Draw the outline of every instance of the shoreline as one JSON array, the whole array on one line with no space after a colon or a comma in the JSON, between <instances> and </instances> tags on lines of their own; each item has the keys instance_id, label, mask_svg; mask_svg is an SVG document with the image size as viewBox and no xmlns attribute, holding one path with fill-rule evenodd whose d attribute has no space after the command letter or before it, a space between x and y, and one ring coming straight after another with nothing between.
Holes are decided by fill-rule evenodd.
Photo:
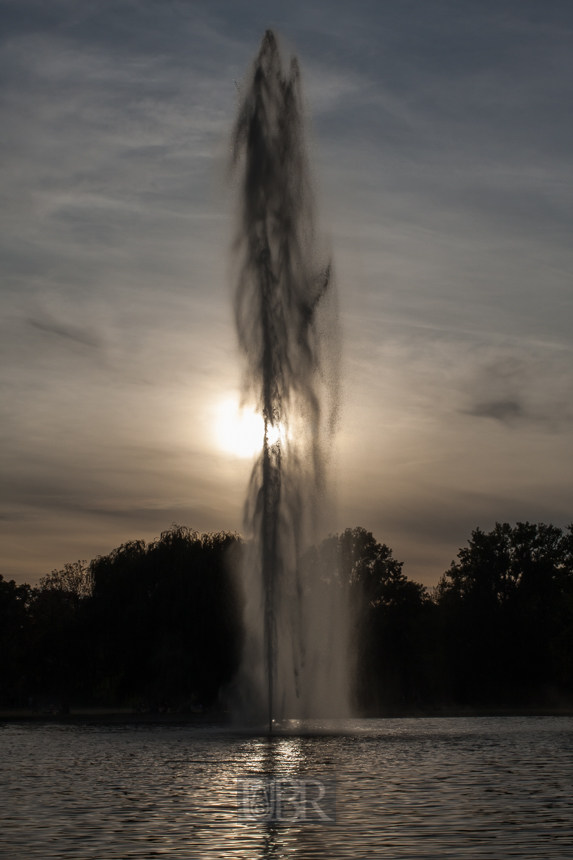
<instances>
[{"instance_id":1,"label":"shoreline","mask_svg":"<svg viewBox=\"0 0 573 860\"><path fill-rule=\"evenodd\" d=\"M216 712L199 714L173 713L137 713L129 709L81 708L71 709L70 714L54 713L35 713L23 708L0 709L0 723L29 723L115 725L193 725L200 727L208 725L233 726L234 722L226 712ZM573 706L551 707L544 706L521 708L487 707L461 708L448 707L432 709L389 709L383 713L356 716L348 719L366 720L423 719L509 717L573 717Z\"/></svg>"}]
</instances>

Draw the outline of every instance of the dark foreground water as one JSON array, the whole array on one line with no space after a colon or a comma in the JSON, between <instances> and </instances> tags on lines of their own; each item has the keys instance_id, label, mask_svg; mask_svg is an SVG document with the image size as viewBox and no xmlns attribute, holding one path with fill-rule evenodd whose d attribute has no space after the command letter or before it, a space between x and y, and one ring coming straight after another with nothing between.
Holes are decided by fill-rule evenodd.
<instances>
[{"instance_id":1,"label":"dark foreground water","mask_svg":"<svg viewBox=\"0 0 573 860\"><path fill-rule=\"evenodd\" d=\"M11 860L61 858L116 860L127 858L327 858L496 858L573 858L573 718L507 718L362 720L345 725L353 734L268 738L235 734L217 727L103 726L8 724L0 726L0 856ZM301 822L286 824L238 820L237 778L269 776L298 779L316 776L336 778L337 803L336 824Z\"/></svg>"}]
</instances>

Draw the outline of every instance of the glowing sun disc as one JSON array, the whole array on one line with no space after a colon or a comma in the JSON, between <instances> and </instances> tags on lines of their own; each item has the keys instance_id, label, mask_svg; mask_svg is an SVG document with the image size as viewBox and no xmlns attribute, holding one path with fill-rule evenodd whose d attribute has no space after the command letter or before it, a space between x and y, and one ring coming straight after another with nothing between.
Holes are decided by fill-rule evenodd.
<instances>
[{"instance_id":1,"label":"glowing sun disc","mask_svg":"<svg viewBox=\"0 0 573 860\"><path fill-rule=\"evenodd\" d=\"M220 403L217 408L216 423L216 436L219 447L226 452L242 458L251 458L257 455L263 447L264 431L264 423L262 417L251 407L245 407L241 409L235 400L229 399Z\"/></svg>"}]
</instances>

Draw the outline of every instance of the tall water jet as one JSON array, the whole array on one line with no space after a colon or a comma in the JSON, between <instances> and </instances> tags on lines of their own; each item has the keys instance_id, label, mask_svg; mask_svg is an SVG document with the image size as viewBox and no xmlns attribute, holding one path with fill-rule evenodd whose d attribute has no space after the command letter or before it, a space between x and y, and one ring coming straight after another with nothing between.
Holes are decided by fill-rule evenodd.
<instances>
[{"instance_id":1,"label":"tall water jet","mask_svg":"<svg viewBox=\"0 0 573 860\"><path fill-rule=\"evenodd\" d=\"M238 686L245 706L260 718L264 712L271 732L274 720L346 715L347 707L345 595L343 585L319 570L311 549L319 531L321 509L327 508L325 467L338 406L338 326L330 263L321 249L316 227L311 177L305 148L299 66L294 56L285 72L275 34L267 30L243 92L233 135L233 164L239 187L238 227L233 249L238 269L234 306L239 345L245 359L243 400L253 400L265 423L261 454L253 468L245 509L245 527L251 538L244 571L246 598L246 641Z\"/></svg>"}]
</instances>

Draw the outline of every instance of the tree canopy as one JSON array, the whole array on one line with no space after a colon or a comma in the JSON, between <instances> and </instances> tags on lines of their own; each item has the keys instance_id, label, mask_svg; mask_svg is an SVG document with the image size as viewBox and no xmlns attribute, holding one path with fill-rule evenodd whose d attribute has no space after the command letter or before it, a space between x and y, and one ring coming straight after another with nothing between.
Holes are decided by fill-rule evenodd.
<instances>
[{"instance_id":1,"label":"tree canopy","mask_svg":"<svg viewBox=\"0 0 573 860\"><path fill-rule=\"evenodd\" d=\"M489 533L477 528L431 592L408 578L390 548L360 526L328 537L305 555L306 587L347 588L353 621L351 642L355 705L360 713L379 714L399 709L445 705L521 706L573 702L573 529L527 523L497 523ZM169 707L181 709L220 702L240 663L243 638L243 599L240 571L245 547L240 536L224 532L204 534L175 525L153 542L130 541L90 562L80 560L42 577L37 588L0 578L0 704L7 705L48 699L65 711L71 703L130 704L152 710Z\"/></svg>"}]
</instances>

